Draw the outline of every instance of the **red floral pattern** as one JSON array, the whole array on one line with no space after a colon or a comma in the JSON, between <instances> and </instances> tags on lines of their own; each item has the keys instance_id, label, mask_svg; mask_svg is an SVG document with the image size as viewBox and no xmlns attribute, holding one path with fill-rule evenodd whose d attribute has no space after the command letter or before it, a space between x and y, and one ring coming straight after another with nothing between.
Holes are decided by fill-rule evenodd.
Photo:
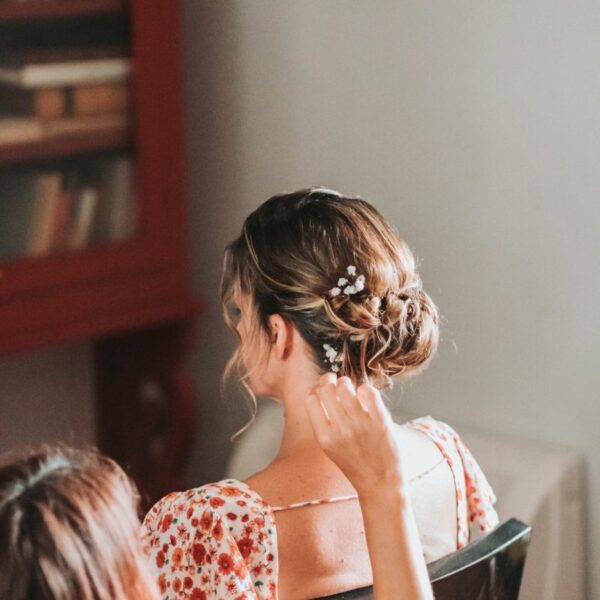
<instances>
[{"instance_id":1,"label":"red floral pattern","mask_svg":"<svg viewBox=\"0 0 600 600\"><path fill-rule=\"evenodd\" d=\"M145 545L155 571L163 600L195 599L244 600L277 600L278 561L277 556L277 539L273 507L269 506L259 495L244 483L236 480L224 480L187 491L170 494L158 502L147 515L144 522ZM470 525L476 522L483 533L498 525L498 517L493 507L495 496L481 469L456 432L447 425L427 416L405 424L425 433L434 441L452 470L455 479L457 508L457 548L462 548L470 540ZM347 500L351 497L341 497L308 502L301 505Z\"/></svg>"},{"instance_id":2,"label":"red floral pattern","mask_svg":"<svg viewBox=\"0 0 600 600\"><path fill-rule=\"evenodd\" d=\"M277 600L277 544L274 517L270 506L245 484L236 480L225 480L183 492L170 494L158 502L150 511L144 521L145 545L155 571L163 600L195 599L260 600Z\"/></svg>"},{"instance_id":3,"label":"red floral pattern","mask_svg":"<svg viewBox=\"0 0 600 600\"><path fill-rule=\"evenodd\" d=\"M498 516L493 506L496 502L496 498L490 485L478 464L456 431L446 424L429 416L417 419L405 424L425 433L433 440L451 468L455 483L457 506L457 549L462 548L470 542L470 525L476 523L481 532L486 533L492 530L499 522Z\"/></svg>"}]
</instances>

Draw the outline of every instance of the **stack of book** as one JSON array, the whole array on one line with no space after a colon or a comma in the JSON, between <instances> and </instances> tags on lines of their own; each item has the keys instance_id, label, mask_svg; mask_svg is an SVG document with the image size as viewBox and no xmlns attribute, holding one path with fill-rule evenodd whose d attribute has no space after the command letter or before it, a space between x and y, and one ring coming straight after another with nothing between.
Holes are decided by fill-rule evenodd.
<instances>
[{"instance_id":1,"label":"stack of book","mask_svg":"<svg viewBox=\"0 0 600 600\"><path fill-rule=\"evenodd\" d=\"M130 158L125 156L96 159L83 169L66 171L32 169L0 175L0 261L27 256L40 256L83 249L93 244L118 242L134 238L137 226L137 208L133 188L133 166Z\"/></svg>"},{"instance_id":2,"label":"stack of book","mask_svg":"<svg viewBox=\"0 0 600 600\"><path fill-rule=\"evenodd\" d=\"M32 51L10 55L4 54L0 60L0 145L12 144L55 136L127 127L130 102L130 81L131 63L121 48L86 48L80 49Z\"/></svg>"}]
</instances>

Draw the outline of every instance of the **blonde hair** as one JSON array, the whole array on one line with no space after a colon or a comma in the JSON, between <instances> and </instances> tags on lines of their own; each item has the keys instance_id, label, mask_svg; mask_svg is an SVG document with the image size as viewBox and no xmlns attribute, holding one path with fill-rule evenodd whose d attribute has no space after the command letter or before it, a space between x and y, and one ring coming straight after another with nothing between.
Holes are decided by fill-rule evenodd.
<instances>
[{"instance_id":1,"label":"blonde hair","mask_svg":"<svg viewBox=\"0 0 600 600\"><path fill-rule=\"evenodd\" d=\"M422 288L412 252L392 227L373 206L361 198L348 197L330 189L312 188L270 198L249 215L243 225L241 235L226 248L221 286L221 299L226 323L235 331L234 323L228 308L237 290L247 296L256 315L247 348L258 342L260 348L268 348L268 316L276 313L291 321L312 350L314 360L322 373L330 368L323 345L331 345L340 353L339 376L347 375L357 382L369 382L380 388L392 387L392 377L414 375L422 370L434 355L439 339L438 312L433 301ZM330 293L351 264L365 279L364 288L351 295ZM255 408L256 402L247 384L248 375L243 368L244 347L240 344L228 363L223 376L223 382L236 371L252 397Z\"/></svg>"},{"instance_id":2,"label":"blonde hair","mask_svg":"<svg viewBox=\"0 0 600 600\"><path fill-rule=\"evenodd\" d=\"M158 598L141 544L141 530L137 512L138 497L134 486L115 462L94 452L80 451L62 447L42 449L0 467L0 597L15 600L144 600Z\"/></svg>"}]
</instances>

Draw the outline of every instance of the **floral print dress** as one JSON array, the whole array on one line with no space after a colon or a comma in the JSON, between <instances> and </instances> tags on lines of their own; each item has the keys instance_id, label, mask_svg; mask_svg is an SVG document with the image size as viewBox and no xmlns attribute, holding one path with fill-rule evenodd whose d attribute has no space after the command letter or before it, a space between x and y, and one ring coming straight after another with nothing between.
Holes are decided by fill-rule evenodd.
<instances>
[{"instance_id":1,"label":"floral print dress","mask_svg":"<svg viewBox=\"0 0 600 600\"><path fill-rule=\"evenodd\" d=\"M273 508L245 483L232 478L186 491L169 494L152 508L144 520L144 535L145 543L163 600L277 600L278 559L275 515L277 511L317 504L350 500L356 495L317 500ZM457 549L469 543L471 524L476 523L483 533L497 526L498 518L493 506L496 498L482 471L456 432L447 425L427 416L404 424L428 435L437 446L454 474L457 506ZM418 477L426 476L430 469Z\"/></svg>"}]
</instances>

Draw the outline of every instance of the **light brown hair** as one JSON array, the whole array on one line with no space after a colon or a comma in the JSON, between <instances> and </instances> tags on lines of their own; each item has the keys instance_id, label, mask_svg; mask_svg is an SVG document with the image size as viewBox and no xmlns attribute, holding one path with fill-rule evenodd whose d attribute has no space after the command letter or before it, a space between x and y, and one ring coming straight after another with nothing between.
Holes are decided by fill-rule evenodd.
<instances>
[{"instance_id":1,"label":"light brown hair","mask_svg":"<svg viewBox=\"0 0 600 600\"><path fill-rule=\"evenodd\" d=\"M226 322L235 330L234 321L228 309L237 289L249 298L256 315L255 326L250 337L264 347L268 338L268 315L278 314L292 322L312 350L314 360L322 373L332 367L326 357L325 343L339 350L339 375L346 375L358 382L368 381L380 388L391 387L393 376L416 374L428 364L437 347L439 334L437 307L422 288L412 252L382 215L367 201L322 188L312 188L272 197L250 214L244 222L240 236L228 246L225 253L221 297ZM346 276L348 266L355 266L357 274L364 275L364 288L350 295L330 293L340 278ZM234 371L240 373L243 384L249 375L242 368L244 348L239 346L226 367L224 378Z\"/></svg>"},{"instance_id":2,"label":"light brown hair","mask_svg":"<svg viewBox=\"0 0 600 600\"><path fill-rule=\"evenodd\" d=\"M158 598L142 549L140 524L137 514L137 492L127 476L115 462L94 452L60 448L46 448L0 466L0 598L16 600L146 600Z\"/></svg>"}]
</instances>

